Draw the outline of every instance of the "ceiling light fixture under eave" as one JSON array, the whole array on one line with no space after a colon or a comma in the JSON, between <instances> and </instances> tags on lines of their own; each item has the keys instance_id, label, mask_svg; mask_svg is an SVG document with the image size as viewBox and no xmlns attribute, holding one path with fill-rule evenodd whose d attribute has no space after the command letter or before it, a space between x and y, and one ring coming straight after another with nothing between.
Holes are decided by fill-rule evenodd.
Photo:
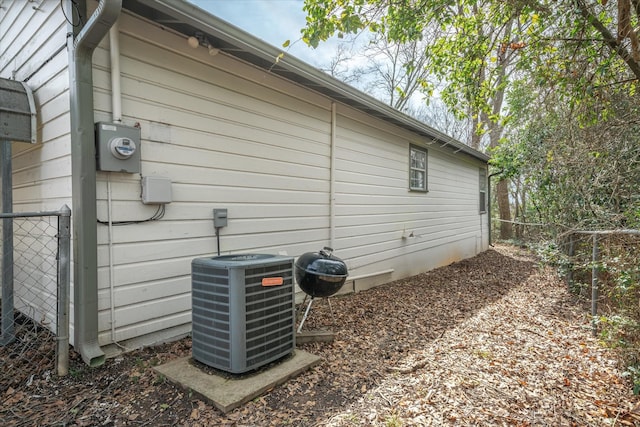
<instances>
[{"instance_id":1,"label":"ceiling light fixture under eave","mask_svg":"<svg viewBox=\"0 0 640 427\"><path fill-rule=\"evenodd\" d=\"M200 43L197 37L195 36L190 36L187 40L188 45L194 49L198 47Z\"/></svg>"}]
</instances>

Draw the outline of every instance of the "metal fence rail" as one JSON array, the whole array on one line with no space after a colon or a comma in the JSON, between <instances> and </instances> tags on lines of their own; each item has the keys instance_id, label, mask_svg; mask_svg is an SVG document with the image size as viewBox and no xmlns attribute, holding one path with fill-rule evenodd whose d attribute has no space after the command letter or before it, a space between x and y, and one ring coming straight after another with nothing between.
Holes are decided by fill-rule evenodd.
<instances>
[{"instance_id":1,"label":"metal fence rail","mask_svg":"<svg viewBox=\"0 0 640 427\"><path fill-rule=\"evenodd\" d=\"M53 372L65 376L68 371L69 345L69 324L68 320L70 279L70 209L64 205L59 211L0 214L2 221L2 287L0 311L0 393L14 384L32 380L37 375L48 375Z\"/></svg>"}]
</instances>

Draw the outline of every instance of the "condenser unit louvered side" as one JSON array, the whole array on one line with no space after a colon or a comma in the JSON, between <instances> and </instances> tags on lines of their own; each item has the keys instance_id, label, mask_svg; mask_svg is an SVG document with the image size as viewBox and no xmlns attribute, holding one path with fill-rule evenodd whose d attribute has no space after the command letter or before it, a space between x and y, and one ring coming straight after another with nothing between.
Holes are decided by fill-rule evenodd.
<instances>
[{"instance_id":1,"label":"condenser unit louvered side","mask_svg":"<svg viewBox=\"0 0 640 427\"><path fill-rule=\"evenodd\" d=\"M295 349L295 324L293 266L293 258L259 254L193 259L192 265L192 354L194 359L209 366L232 373L243 373L257 368L290 354Z\"/></svg>"}]
</instances>

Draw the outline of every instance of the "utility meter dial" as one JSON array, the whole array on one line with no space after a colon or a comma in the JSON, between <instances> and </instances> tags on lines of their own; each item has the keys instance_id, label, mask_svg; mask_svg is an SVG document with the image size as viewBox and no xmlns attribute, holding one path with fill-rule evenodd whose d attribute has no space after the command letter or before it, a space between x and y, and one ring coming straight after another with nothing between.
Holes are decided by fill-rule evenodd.
<instances>
[{"instance_id":1,"label":"utility meter dial","mask_svg":"<svg viewBox=\"0 0 640 427\"><path fill-rule=\"evenodd\" d=\"M110 140L110 151L116 158L121 159L128 159L135 153L136 149L136 144L132 139L124 137L118 137Z\"/></svg>"}]
</instances>

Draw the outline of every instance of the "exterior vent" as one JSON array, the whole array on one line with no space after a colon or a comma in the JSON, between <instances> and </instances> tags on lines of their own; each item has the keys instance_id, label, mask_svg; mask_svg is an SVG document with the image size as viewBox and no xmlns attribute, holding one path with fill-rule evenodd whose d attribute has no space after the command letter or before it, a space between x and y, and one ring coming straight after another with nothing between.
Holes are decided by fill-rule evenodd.
<instances>
[{"instance_id":1,"label":"exterior vent","mask_svg":"<svg viewBox=\"0 0 640 427\"><path fill-rule=\"evenodd\" d=\"M208 258L197 258L192 261L192 354L194 359L209 366L231 373L242 373L256 369L291 353L295 347L295 317L293 271L293 258L266 254L243 254Z\"/></svg>"}]
</instances>

